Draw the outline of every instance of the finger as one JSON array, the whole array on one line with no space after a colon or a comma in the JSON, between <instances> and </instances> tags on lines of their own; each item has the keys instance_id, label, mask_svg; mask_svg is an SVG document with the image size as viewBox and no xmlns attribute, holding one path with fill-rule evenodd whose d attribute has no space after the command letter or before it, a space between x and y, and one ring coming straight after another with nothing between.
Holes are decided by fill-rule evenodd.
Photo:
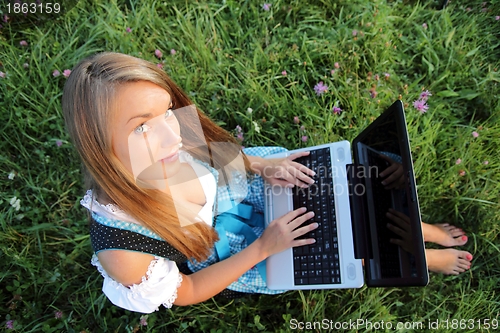
<instances>
[{"instance_id":1,"label":"finger","mask_svg":"<svg viewBox=\"0 0 500 333\"><path fill-rule=\"evenodd\" d=\"M398 168L384 180L381 183L384 185L393 185L401 178L402 174L402 172L399 172L399 168Z\"/></svg>"},{"instance_id":2,"label":"finger","mask_svg":"<svg viewBox=\"0 0 500 333\"><path fill-rule=\"evenodd\" d=\"M311 184L313 184L315 181L310 177L307 175L314 176L315 172L299 163L295 162L291 162L291 164L287 167L287 171L294 177L304 183Z\"/></svg>"},{"instance_id":3,"label":"finger","mask_svg":"<svg viewBox=\"0 0 500 333\"><path fill-rule=\"evenodd\" d=\"M303 173L311 176L315 176L316 174L314 171L302 164L297 162L290 161L290 165L297 169Z\"/></svg>"},{"instance_id":4,"label":"finger","mask_svg":"<svg viewBox=\"0 0 500 333\"><path fill-rule=\"evenodd\" d=\"M392 164L381 172L380 172L379 176L381 177L385 177L385 176L394 172L398 168L397 164Z\"/></svg>"},{"instance_id":5,"label":"finger","mask_svg":"<svg viewBox=\"0 0 500 333\"><path fill-rule=\"evenodd\" d=\"M294 230L293 230L291 234L294 239L296 239L312 231L317 228L318 228L319 224L315 222L301 227Z\"/></svg>"},{"instance_id":6,"label":"finger","mask_svg":"<svg viewBox=\"0 0 500 333\"><path fill-rule=\"evenodd\" d=\"M392 208L389 208L389 213L394 215L398 217L402 220L407 223L410 223L410 218L405 214Z\"/></svg>"},{"instance_id":7,"label":"finger","mask_svg":"<svg viewBox=\"0 0 500 333\"><path fill-rule=\"evenodd\" d=\"M308 156L310 153L310 151L304 151L300 152L297 152L292 154L287 157L287 159L292 160L293 160L300 157L304 156Z\"/></svg>"},{"instance_id":8,"label":"finger","mask_svg":"<svg viewBox=\"0 0 500 333\"><path fill-rule=\"evenodd\" d=\"M387 225L386 225L388 229L400 236L403 237L406 235L406 232L402 229L398 227L388 223Z\"/></svg>"},{"instance_id":9,"label":"finger","mask_svg":"<svg viewBox=\"0 0 500 333\"><path fill-rule=\"evenodd\" d=\"M409 223L407 223L402 219L391 214L390 212L386 213L386 216L395 223L396 223L397 227L401 228L404 231L408 233L409 231L410 233L410 227Z\"/></svg>"},{"instance_id":10,"label":"finger","mask_svg":"<svg viewBox=\"0 0 500 333\"><path fill-rule=\"evenodd\" d=\"M287 224L299 216L303 214L307 211L307 208L306 207L303 207L296 209L287 213L276 220L282 221Z\"/></svg>"},{"instance_id":11,"label":"finger","mask_svg":"<svg viewBox=\"0 0 500 333\"><path fill-rule=\"evenodd\" d=\"M403 165L401 165L397 163L393 164L397 166L397 167L393 174L395 178L402 178L403 174L404 174L404 170L402 166Z\"/></svg>"},{"instance_id":12,"label":"finger","mask_svg":"<svg viewBox=\"0 0 500 333\"><path fill-rule=\"evenodd\" d=\"M314 217L315 213L311 211L297 217L289 222L290 228L292 228L292 230L294 230L298 228L305 222L309 220Z\"/></svg>"},{"instance_id":13,"label":"finger","mask_svg":"<svg viewBox=\"0 0 500 333\"><path fill-rule=\"evenodd\" d=\"M398 245L402 247L403 247L404 243L403 240L399 239L397 239L391 238L390 241L390 243Z\"/></svg>"},{"instance_id":14,"label":"finger","mask_svg":"<svg viewBox=\"0 0 500 333\"><path fill-rule=\"evenodd\" d=\"M403 222L401 218L389 212L385 212L387 213L385 214L387 218L388 218L392 221L398 224L402 224Z\"/></svg>"},{"instance_id":15,"label":"finger","mask_svg":"<svg viewBox=\"0 0 500 333\"><path fill-rule=\"evenodd\" d=\"M290 165L285 165L287 166L282 166L286 172L282 176L285 180L294 185L304 188L308 187L310 184L314 183L314 180L313 180L292 166ZM311 181L306 181L309 180Z\"/></svg>"},{"instance_id":16,"label":"finger","mask_svg":"<svg viewBox=\"0 0 500 333\"><path fill-rule=\"evenodd\" d=\"M404 177L401 177L384 187L384 189L388 190L395 189L400 189L404 183Z\"/></svg>"},{"instance_id":17,"label":"finger","mask_svg":"<svg viewBox=\"0 0 500 333\"><path fill-rule=\"evenodd\" d=\"M305 239L295 239L292 243L292 247L296 247L313 244L317 241L313 238L307 238Z\"/></svg>"},{"instance_id":18,"label":"finger","mask_svg":"<svg viewBox=\"0 0 500 333\"><path fill-rule=\"evenodd\" d=\"M304 181L303 181L296 176L293 168L289 167L291 168L286 170L287 173L283 175L283 177L286 181L294 186L297 186L302 188L306 188L310 185Z\"/></svg>"}]
</instances>

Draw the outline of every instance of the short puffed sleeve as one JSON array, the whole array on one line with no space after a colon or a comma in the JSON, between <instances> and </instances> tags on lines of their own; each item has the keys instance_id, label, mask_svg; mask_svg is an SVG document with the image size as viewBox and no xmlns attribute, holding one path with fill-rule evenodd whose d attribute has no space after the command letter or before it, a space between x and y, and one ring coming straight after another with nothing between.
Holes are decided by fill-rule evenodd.
<instances>
[{"instance_id":1,"label":"short puffed sleeve","mask_svg":"<svg viewBox=\"0 0 500 333\"><path fill-rule=\"evenodd\" d=\"M109 300L116 306L132 311L143 313L151 313L158 310L161 305L167 308L171 308L177 297L177 288L181 286L182 277L175 262L169 260L161 257L155 257L151 262L147 272L140 284L135 284L129 287L124 286L110 277L102 267L96 255L92 257L92 263L98 270L104 278L102 290Z\"/></svg>"}]
</instances>

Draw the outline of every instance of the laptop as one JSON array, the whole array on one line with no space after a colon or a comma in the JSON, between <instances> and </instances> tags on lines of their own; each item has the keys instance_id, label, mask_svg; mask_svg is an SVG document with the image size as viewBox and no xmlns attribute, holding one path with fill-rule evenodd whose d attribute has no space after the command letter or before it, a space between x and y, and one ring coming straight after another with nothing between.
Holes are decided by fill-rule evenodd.
<instances>
[{"instance_id":1,"label":"laptop","mask_svg":"<svg viewBox=\"0 0 500 333\"><path fill-rule=\"evenodd\" d=\"M265 184L265 217L266 227L272 220L302 206L315 211L315 217L305 223L319 222L319 227L302 237L317 239L315 244L287 249L266 259L266 281L268 288L290 290L360 288L365 284L370 287L413 286L425 286L428 282L428 274L417 193L403 104L399 100L394 103L353 140L352 145L347 141L331 143L270 155L265 158L280 158L302 151L310 151L310 155L294 160L316 171L315 183L305 189L296 186L290 189ZM385 185L380 183L389 176L380 177L380 173L390 167L395 174L397 181ZM399 227L397 232L387 224ZM392 217L386 215L390 208Z\"/></svg>"}]
</instances>

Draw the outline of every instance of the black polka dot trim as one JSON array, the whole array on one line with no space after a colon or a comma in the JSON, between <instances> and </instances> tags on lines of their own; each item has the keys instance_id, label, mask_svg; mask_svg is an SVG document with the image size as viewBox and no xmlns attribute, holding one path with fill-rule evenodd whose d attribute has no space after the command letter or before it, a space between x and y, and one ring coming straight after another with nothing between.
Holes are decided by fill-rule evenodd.
<instances>
[{"instance_id":1,"label":"black polka dot trim","mask_svg":"<svg viewBox=\"0 0 500 333\"><path fill-rule=\"evenodd\" d=\"M130 250L147 253L153 255L163 257L176 262L178 264L185 262L188 259L183 254L165 241L152 238L132 231L115 228L103 225L92 219L90 225L90 238L93 249L96 253L103 250L112 249L117 249Z\"/></svg>"}]
</instances>

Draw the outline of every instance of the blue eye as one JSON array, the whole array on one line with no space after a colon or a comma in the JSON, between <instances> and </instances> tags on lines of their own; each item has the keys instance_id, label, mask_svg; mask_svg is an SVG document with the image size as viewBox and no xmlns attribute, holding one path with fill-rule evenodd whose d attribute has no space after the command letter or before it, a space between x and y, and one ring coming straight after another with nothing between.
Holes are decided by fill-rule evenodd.
<instances>
[{"instance_id":1,"label":"blue eye","mask_svg":"<svg viewBox=\"0 0 500 333\"><path fill-rule=\"evenodd\" d=\"M148 132L151 127L145 124L142 124L140 125L134 129L134 131L136 134L140 134Z\"/></svg>"}]
</instances>

